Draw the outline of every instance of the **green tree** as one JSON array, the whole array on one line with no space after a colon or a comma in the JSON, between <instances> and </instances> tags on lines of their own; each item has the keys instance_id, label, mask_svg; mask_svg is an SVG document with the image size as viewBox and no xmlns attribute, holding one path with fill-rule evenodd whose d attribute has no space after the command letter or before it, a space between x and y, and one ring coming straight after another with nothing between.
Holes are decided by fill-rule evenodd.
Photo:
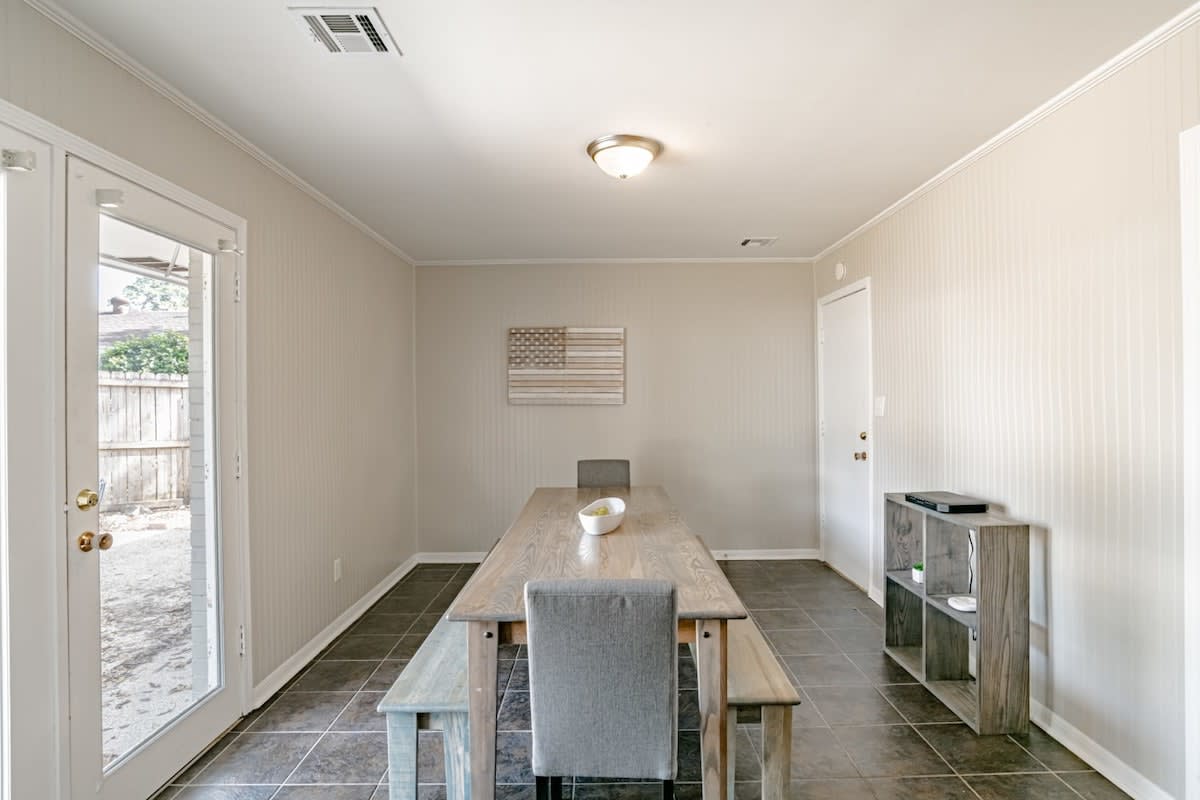
<instances>
[{"instance_id":1,"label":"green tree","mask_svg":"<svg viewBox=\"0 0 1200 800\"><path fill-rule=\"evenodd\" d=\"M128 300L133 309L144 311L183 311L188 309L187 287L142 275L125 287L123 296Z\"/></svg>"},{"instance_id":2,"label":"green tree","mask_svg":"<svg viewBox=\"0 0 1200 800\"><path fill-rule=\"evenodd\" d=\"M150 335L140 338L129 338L116 343L102 353L100 359L100 369L110 371L162 374L188 374L188 339L183 333L170 331Z\"/></svg>"}]
</instances>

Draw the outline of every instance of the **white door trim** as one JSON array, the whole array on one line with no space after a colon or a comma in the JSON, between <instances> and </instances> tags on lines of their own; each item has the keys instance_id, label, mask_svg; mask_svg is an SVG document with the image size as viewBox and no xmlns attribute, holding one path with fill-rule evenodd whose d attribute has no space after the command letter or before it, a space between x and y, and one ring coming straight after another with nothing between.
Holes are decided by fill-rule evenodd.
<instances>
[{"instance_id":1,"label":"white door trim","mask_svg":"<svg viewBox=\"0 0 1200 800\"><path fill-rule=\"evenodd\" d=\"M37 381L31 374L24 389L38 396L29 398L53 410L55 437L43 443L40 458L53 476L55 506L44 510L41 529L58 544L54 558L37 563L23 563L23 569L34 571L56 589L54 603L30 602L23 607L23 616L39 622L26 650L46 655L39 665L57 687L51 702L44 704L41 716L21 724L22 738L41 745L41 759L23 763L31 796L54 798L70 796L70 751L69 742L65 566L66 519L62 509L67 495L65 457L65 362L66 180L66 158L70 154L125 178L230 228L240 249L247 248L247 220L159 176L9 102L0 97L0 122L48 144L52 152L47 164L38 166L53 176L50 207L51 223L48 263L34 265L42 272L50 302L43 306L40 296L19 309L30 321L30 347L42 369ZM226 554L236 561L242 577L239 599L247 644L240 675L242 711L249 711L253 678L249 538L246 334L246 284L247 256L236 255L241 297L235 307L237 346L235 375L240 399L235 416L242 472L232 490L236 495L236 524L242 532L239 545ZM47 752L50 742L56 749L56 753Z\"/></svg>"},{"instance_id":2,"label":"white door trim","mask_svg":"<svg viewBox=\"0 0 1200 800\"><path fill-rule=\"evenodd\" d=\"M824 309L831 303L858 292L865 292L868 312L867 317L868 393L873 410L873 343L871 291L871 280L869 276L840 287L816 300L817 308L814 336L816 354L817 390L818 470L818 495L821 560L825 560L825 536L824 479L823 470L824 458L823 357L822 334ZM875 493L874 468L876 451L873 412L868 416L867 427L870 457L867 464L868 478L868 490L872 506L868 519L868 586L864 587L872 598L881 603L882 595L877 596L875 577L877 552L875 530Z\"/></svg>"},{"instance_id":3,"label":"white door trim","mask_svg":"<svg viewBox=\"0 0 1200 800\"><path fill-rule=\"evenodd\" d=\"M1182 308L1182 365L1183 526L1184 654L1185 730L1185 797L1200 798L1200 584L1194 578L1200 571L1200 125L1182 133L1180 137L1182 264L1181 286Z\"/></svg>"},{"instance_id":4,"label":"white door trim","mask_svg":"<svg viewBox=\"0 0 1200 800\"><path fill-rule=\"evenodd\" d=\"M7 236L0 236L0 285L0 378L4 383L0 404L4 430L0 430L0 560L3 564L0 622L3 724L0 796L7 800L41 794L54 780L57 767L53 731L38 730L38 723L54 716L55 675L42 664L55 659L55 641L44 631L45 620L27 611L53 606L53 592L41 575L30 575L25 564L53 562L53 529L57 499L53 454L53 412L38 393L12 390L28 381L43 381L49 366L26 343L30 333L50 331L49 323L38 313L52 294L52 278L43 270L20 269L22 264L43 264L49 260L53 230L50 202L53 181L50 145L6 124L0 127L0 148L32 152L37 162L33 172L1 172L0 228L8 227ZM25 727L32 722L36 735L29 735Z\"/></svg>"}]
</instances>

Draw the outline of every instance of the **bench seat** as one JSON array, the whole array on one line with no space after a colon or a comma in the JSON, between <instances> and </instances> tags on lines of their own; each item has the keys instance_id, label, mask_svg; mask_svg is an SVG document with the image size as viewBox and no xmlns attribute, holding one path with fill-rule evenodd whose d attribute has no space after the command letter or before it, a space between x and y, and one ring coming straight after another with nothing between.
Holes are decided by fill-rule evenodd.
<instances>
[{"instance_id":1,"label":"bench seat","mask_svg":"<svg viewBox=\"0 0 1200 800\"><path fill-rule=\"evenodd\" d=\"M419 729L443 730L447 800L470 800L469 772L467 768L468 736L468 692L466 623L450 621L442 617L376 708L386 715L388 734L389 795L392 800L417 800L417 738Z\"/></svg>"}]
</instances>

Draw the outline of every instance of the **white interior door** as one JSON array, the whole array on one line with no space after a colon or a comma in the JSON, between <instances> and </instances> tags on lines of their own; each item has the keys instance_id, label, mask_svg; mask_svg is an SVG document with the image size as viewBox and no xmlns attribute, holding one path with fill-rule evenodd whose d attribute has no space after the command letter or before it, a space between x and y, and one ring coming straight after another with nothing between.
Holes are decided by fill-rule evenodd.
<instances>
[{"instance_id":1,"label":"white interior door","mask_svg":"<svg viewBox=\"0 0 1200 800\"><path fill-rule=\"evenodd\" d=\"M865 590L869 584L871 549L870 543L871 483L870 455L871 389L870 324L869 289L865 287L824 301L819 306L819 372L821 427L821 458L820 471L823 558L832 567Z\"/></svg>"},{"instance_id":2,"label":"white interior door","mask_svg":"<svg viewBox=\"0 0 1200 800\"><path fill-rule=\"evenodd\" d=\"M236 489L237 426L229 412L236 400L233 254L218 252L218 240L237 238L228 228L181 205L83 161L67 159L66 390L67 547L71 778L74 799L134 800L147 797L238 719L243 707L240 631L241 625Z\"/></svg>"}]
</instances>

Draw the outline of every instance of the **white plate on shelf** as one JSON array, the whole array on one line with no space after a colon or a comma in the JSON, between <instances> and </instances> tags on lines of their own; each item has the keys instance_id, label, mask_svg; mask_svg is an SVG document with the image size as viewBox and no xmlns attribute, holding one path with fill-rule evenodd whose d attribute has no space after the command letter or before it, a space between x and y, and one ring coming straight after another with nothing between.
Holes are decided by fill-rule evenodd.
<instances>
[{"instance_id":1,"label":"white plate on shelf","mask_svg":"<svg viewBox=\"0 0 1200 800\"><path fill-rule=\"evenodd\" d=\"M952 608L958 611L970 613L977 611L977 601L975 597L969 596L952 596L947 599L947 604Z\"/></svg>"},{"instance_id":2,"label":"white plate on shelf","mask_svg":"<svg viewBox=\"0 0 1200 800\"><path fill-rule=\"evenodd\" d=\"M585 532L591 535L603 535L609 533L620 525L623 519L626 508L625 500L615 497L607 497L594 501L583 508L578 514L580 522ZM593 512L602 507L607 507L609 514L596 516Z\"/></svg>"}]
</instances>

